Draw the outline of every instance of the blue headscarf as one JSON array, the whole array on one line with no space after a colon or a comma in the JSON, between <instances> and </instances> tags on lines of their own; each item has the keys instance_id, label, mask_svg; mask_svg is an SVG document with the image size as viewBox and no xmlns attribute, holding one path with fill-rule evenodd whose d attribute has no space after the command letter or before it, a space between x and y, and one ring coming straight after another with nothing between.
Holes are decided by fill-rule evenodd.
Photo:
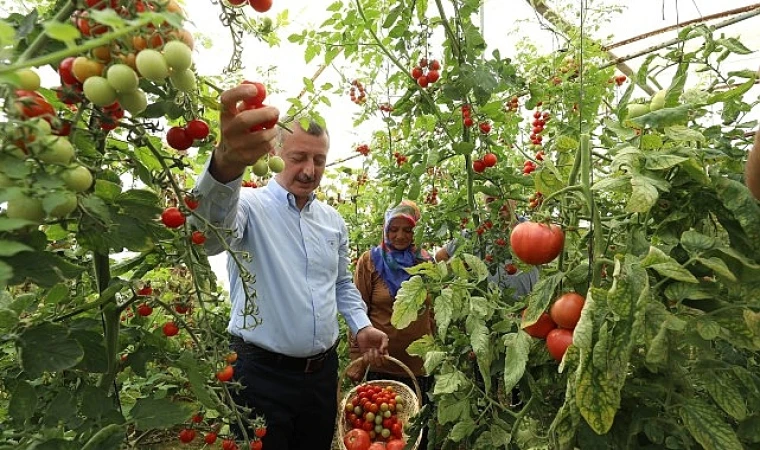
<instances>
[{"instance_id":1,"label":"blue headscarf","mask_svg":"<svg viewBox=\"0 0 760 450\"><path fill-rule=\"evenodd\" d=\"M376 270L381 278L386 284L392 296L396 296L402 282L410 279L410 274L404 269L415 265L421 262L431 260L430 256L424 250L416 249L413 244L403 250L392 248L387 236L391 221L396 218L403 218L408 220L414 228L421 215L419 208L411 200L403 200L400 204L390 209L385 213L383 231L383 239L380 245L373 247L369 253Z\"/></svg>"}]
</instances>

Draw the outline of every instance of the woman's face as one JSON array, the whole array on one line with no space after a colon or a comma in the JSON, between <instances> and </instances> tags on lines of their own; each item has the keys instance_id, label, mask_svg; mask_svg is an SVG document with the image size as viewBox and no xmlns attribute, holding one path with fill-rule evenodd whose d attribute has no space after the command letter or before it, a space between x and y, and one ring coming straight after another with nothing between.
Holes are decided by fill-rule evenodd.
<instances>
[{"instance_id":1,"label":"woman's face","mask_svg":"<svg viewBox=\"0 0 760 450\"><path fill-rule=\"evenodd\" d=\"M414 235L413 231L414 227L407 219L399 217L391 220L387 232L387 238L393 248L397 250L405 250L412 244Z\"/></svg>"}]
</instances>

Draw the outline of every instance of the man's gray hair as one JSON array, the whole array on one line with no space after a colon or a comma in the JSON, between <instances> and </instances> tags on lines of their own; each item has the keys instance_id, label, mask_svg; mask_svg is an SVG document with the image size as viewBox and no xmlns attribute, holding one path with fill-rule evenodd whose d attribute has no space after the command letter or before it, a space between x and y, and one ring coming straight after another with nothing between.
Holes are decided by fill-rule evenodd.
<instances>
[{"instance_id":1,"label":"man's gray hair","mask_svg":"<svg viewBox=\"0 0 760 450\"><path fill-rule=\"evenodd\" d=\"M308 134L312 136L319 137L326 135L328 139L328 146L329 144L330 136L328 130L313 119L305 116L293 118L295 119L290 122L290 128L301 127ZM290 134L288 131L281 127L276 127L277 132L276 143L276 148L277 150L281 149L286 136ZM303 126L302 122L308 122L308 127Z\"/></svg>"}]
</instances>

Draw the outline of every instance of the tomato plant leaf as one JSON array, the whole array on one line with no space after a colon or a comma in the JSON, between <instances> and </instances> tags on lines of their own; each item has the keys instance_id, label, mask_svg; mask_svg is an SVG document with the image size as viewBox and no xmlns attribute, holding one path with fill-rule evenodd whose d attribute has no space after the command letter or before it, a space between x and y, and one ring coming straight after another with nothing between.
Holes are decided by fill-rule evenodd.
<instances>
[{"instance_id":1,"label":"tomato plant leaf","mask_svg":"<svg viewBox=\"0 0 760 450\"><path fill-rule=\"evenodd\" d=\"M35 387L26 380L19 380L11 394L10 401L8 405L8 413L17 423L22 424L33 416L37 407L38 399Z\"/></svg>"},{"instance_id":2,"label":"tomato plant leaf","mask_svg":"<svg viewBox=\"0 0 760 450\"><path fill-rule=\"evenodd\" d=\"M477 364L484 383L484 388L487 393L491 390L491 363L493 358L491 351L490 333L483 319L471 313L467 318L465 323L467 332L470 338L470 344L477 357Z\"/></svg>"},{"instance_id":3,"label":"tomato plant leaf","mask_svg":"<svg viewBox=\"0 0 760 450\"><path fill-rule=\"evenodd\" d=\"M535 323L541 315L547 308L552 299L557 288L564 276L564 272L557 272L557 273L541 278L527 297L526 301L527 305L526 311L523 320L523 327L529 326Z\"/></svg>"},{"instance_id":4,"label":"tomato plant leaf","mask_svg":"<svg viewBox=\"0 0 760 450\"><path fill-rule=\"evenodd\" d=\"M201 373L198 366L198 361L194 358L192 354L184 352L177 361L177 366L183 370L190 384L190 388L198 401L207 408L211 410L219 408L219 403L218 399L209 389L206 382L206 378Z\"/></svg>"},{"instance_id":5,"label":"tomato plant leaf","mask_svg":"<svg viewBox=\"0 0 760 450\"><path fill-rule=\"evenodd\" d=\"M746 308L743 312L744 319L748 329L752 331L756 335L760 336L760 312L756 313Z\"/></svg>"},{"instance_id":6,"label":"tomato plant leaf","mask_svg":"<svg viewBox=\"0 0 760 450\"><path fill-rule=\"evenodd\" d=\"M48 21L43 26L47 35L51 38L65 43L68 45L73 45L75 41L81 37L81 33L76 27L69 23L54 21Z\"/></svg>"},{"instance_id":7,"label":"tomato plant leaf","mask_svg":"<svg viewBox=\"0 0 760 450\"><path fill-rule=\"evenodd\" d=\"M73 367L79 363L84 356L84 352L77 340L70 336L68 328L62 325L51 323L43 323L24 330L18 337L19 357L22 367L32 377L36 378L47 372L55 372Z\"/></svg>"},{"instance_id":8,"label":"tomato plant leaf","mask_svg":"<svg viewBox=\"0 0 760 450\"><path fill-rule=\"evenodd\" d=\"M453 290L449 288L444 288L436 298L433 306L438 335L442 339L444 339L449 326L452 320L454 311L454 301L453 296L455 295Z\"/></svg>"},{"instance_id":9,"label":"tomato plant leaf","mask_svg":"<svg viewBox=\"0 0 760 450\"><path fill-rule=\"evenodd\" d=\"M679 410L679 415L685 426L688 431L701 446L707 450L741 450L743 447L739 441L735 433L725 422L715 409L703 401L695 398L691 399L684 399L683 405Z\"/></svg>"},{"instance_id":10,"label":"tomato plant leaf","mask_svg":"<svg viewBox=\"0 0 760 450\"><path fill-rule=\"evenodd\" d=\"M519 332L507 334L503 338L503 342L506 348L505 353L505 364L503 377L504 381L503 389L507 392L511 391L523 377L530 352L530 347L532 340L531 336L521 330Z\"/></svg>"},{"instance_id":11,"label":"tomato plant leaf","mask_svg":"<svg viewBox=\"0 0 760 450\"><path fill-rule=\"evenodd\" d=\"M447 395L438 400L437 417L439 423L443 425L448 423L457 422L469 417L470 402L467 397L459 398L452 395Z\"/></svg>"},{"instance_id":12,"label":"tomato plant leaf","mask_svg":"<svg viewBox=\"0 0 760 450\"><path fill-rule=\"evenodd\" d=\"M560 180L559 176L560 176L555 166L549 161L544 161L542 169L538 171L534 177L535 189L545 195L551 194L565 187L564 183Z\"/></svg>"},{"instance_id":13,"label":"tomato plant leaf","mask_svg":"<svg viewBox=\"0 0 760 450\"><path fill-rule=\"evenodd\" d=\"M160 428L164 428L183 423L193 413L193 406L189 404L178 403L166 398L161 399L153 398L141 398L136 401L134 406L130 411L130 416L138 428L146 430Z\"/></svg>"},{"instance_id":14,"label":"tomato plant leaf","mask_svg":"<svg viewBox=\"0 0 760 450\"><path fill-rule=\"evenodd\" d=\"M625 210L632 213L647 213L655 204L659 196L657 189L650 183L648 179L639 175L634 175L631 180L632 193L628 200Z\"/></svg>"},{"instance_id":15,"label":"tomato plant leaf","mask_svg":"<svg viewBox=\"0 0 760 450\"><path fill-rule=\"evenodd\" d=\"M732 212L749 239L750 244L756 252L760 252L760 207L751 195L745 185L737 181L724 178L716 178L714 182L718 197L725 207Z\"/></svg>"},{"instance_id":16,"label":"tomato plant leaf","mask_svg":"<svg viewBox=\"0 0 760 450\"><path fill-rule=\"evenodd\" d=\"M29 280L34 282L43 287L49 287L54 285L59 282L74 278L84 271L83 267L73 264L66 260L50 252L41 251L39 252L21 252L5 260L13 267L13 278L9 281L12 283L21 282L25 280Z\"/></svg>"},{"instance_id":17,"label":"tomato plant leaf","mask_svg":"<svg viewBox=\"0 0 760 450\"><path fill-rule=\"evenodd\" d=\"M704 371L700 373L699 379L706 389L710 396L721 409L737 421L743 421L747 416L747 410L744 397L737 387L737 381L733 376L731 372L719 371Z\"/></svg>"},{"instance_id":18,"label":"tomato plant leaf","mask_svg":"<svg viewBox=\"0 0 760 450\"><path fill-rule=\"evenodd\" d=\"M83 353L82 359L75 367L92 373L105 373L108 368L107 353L104 345L102 333L89 330L83 330L71 329L71 335L77 342L82 349Z\"/></svg>"},{"instance_id":19,"label":"tomato plant leaf","mask_svg":"<svg viewBox=\"0 0 760 450\"><path fill-rule=\"evenodd\" d=\"M456 369L451 372L441 374L437 376L433 392L434 395L446 394L450 394L463 389L470 385L470 382L464 373Z\"/></svg>"},{"instance_id":20,"label":"tomato plant leaf","mask_svg":"<svg viewBox=\"0 0 760 450\"><path fill-rule=\"evenodd\" d=\"M650 170L664 170L678 165L683 162L688 160L689 158L681 156L666 154L647 154L646 157L645 167Z\"/></svg>"},{"instance_id":21,"label":"tomato plant leaf","mask_svg":"<svg viewBox=\"0 0 760 450\"><path fill-rule=\"evenodd\" d=\"M716 240L712 237L703 234L692 230L688 230L682 233L680 241L683 247L689 252L703 252L714 248L716 244Z\"/></svg>"},{"instance_id":22,"label":"tomato plant leaf","mask_svg":"<svg viewBox=\"0 0 760 450\"><path fill-rule=\"evenodd\" d=\"M476 425L474 421L469 418L456 423L449 433L448 437L455 442L459 442L472 434L476 430Z\"/></svg>"},{"instance_id":23,"label":"tomato plant leaf","mask_svg":"<svg viewBox=\"0 0 760 450\"><path fill-rule=\"evenodd\" d=\"M690 283L698 283L698 280L686 269L680 265L677 261L666 254L656 247L650 246L649 252L641 262L642 267L653 269L662 275L669 277L675 280Z\"/></svg>"},{"instance_id":24,"label":"tomato plant leaf","mask_svg":"<svg viewBox=\"0 0 760 450\"><path fill-rule=\"evenodd\" d=\"M659 109L629 120L640 127L658 128L662 128L680 124L684 124L688 121L691 108L691 105L682 105L676 107Z\"/></svg>"},{"instance_id":25,"label":"tomato plant leaf","mask_svg":"<svg viewBox=\"0 0 760 450\"><path fill-rule=\"evenodd\" d=\"M701 263L706 266L712 270L718 275L728 280L733 282L738 281L736 277L722 259L715 257L711 257L709 258L697 258L697 261Z\"/></svg>"},{"instance_id":26,"label":"tomato plant leaf","mask_svg":"<svg viewBox=\"0 0 760 450\"><path fill-rule=\"evenodd\" d=\"M404 329L419 317L419 310L423 305L427 297L427 292L425 284L423 280L420 276L414 276L403 282L397 294L396 299L393 305L393 310L391 318L391 324L398 329Z\"/></svg>"},{"instance_id":27,"label":"tomato plant leaf","mask_svg":"<svg viewBox=\"0 0 760 450\"><path fill-rule=\"evenodd\" d=\"M62 423L66 423L76 412L77 408L77 403L72 394L66 390L60 390L49 403L44 415L44 421L52 426Z\"/></svg>"},{"instance_id":28,"label":"tomato plant leaf","mask_svg":"<svg viewBox=\"0 0 760 450\"><path fill-rule=\"evenodd\" d=\"M612 176L600 179L601 180L595 182L591 188L592 191L611 192L631 192L631 176L627 174L616 177Z\"/></svg>"},{"instance_id":29,"label":"tomato plant leaf","mask_svg":"<svg viewBox=\"0 0 760 450\"><path fill-rule=\"evenodd\" d=\"M667 286L664 292L666 298L673 301L692 300L707 300L715 298L715 293L713 293L699 285L681 282L675 282L677 283L672 283Z\"/></svg>"},{"instance_id":30,"label":"tomato plant leaf","mask_svg":"<svg viewBox=\"0 0 760 450\"><path fill-rule=\"evenodd\" d=\"M705 136L700 132L698 130L692 129L683 125L674 125L669 127L666 127L664 131L666 136L671 140L677 142L705 142L706 140Z\"/></svg>"},{"instance_id":31,"label":"tomato plant leaf","mask_svg":"<svg viewBox=\"0 0 760 450\"><path fill-rule=\"evenodd\" d=\"M446 352L438 351L431 351L424 354L424 367L427 373L433 373L432 371L437 370L444 361L448 355ZM415 354L419 355L418 350L410 346L407 351L410 355ZM413 350L416 353L412 353Z\"/></svg>"},{"instance_id":32,"label":"tomato plant leaf","mask_svg":"<svg viewBox=\"0 0 760 450\"><path fill-rule=\"evenodd\" d=\"M468 253L464 253L460 256L464 259L464 262L469 270L469 272L473 275L477 282L481 282L487 278L489 274L488 269L486 265L481 259L474 255Z\"/></svg>"}]
</instances>

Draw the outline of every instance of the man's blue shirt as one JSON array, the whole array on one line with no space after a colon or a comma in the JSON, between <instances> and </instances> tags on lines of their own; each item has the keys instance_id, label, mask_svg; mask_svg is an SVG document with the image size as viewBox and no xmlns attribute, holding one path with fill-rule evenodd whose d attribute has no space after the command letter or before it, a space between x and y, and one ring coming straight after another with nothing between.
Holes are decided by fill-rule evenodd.
<instances>
[{"instance_id":1,"label":"man's blue shirt","mask_svg":"<svg viewBox=\"0 0 760 450\"><path fill-rule=\"evenodd\" d=\"M261 323L253 328L254 320L245 313L251 311L250 302L246 299L241 272L232 257L228 256L228 268L232 309L228 330L232 334L268 350L296 357L310 356L330 348L338 338L337 312L341 312L353 334L370 325L365 305L348 269L348 235L345 222L335 209L312 197L301 211L296 207L295 198L272 178L265 187L241 189L241 178L221 185L204 169L193 192L202 198L196 212L218 226L232 231L227 241L233 251L249 253L237 253L238 257L252 276L248 283L249 293L254 293ZM226 250L213 233L207 233L206 250L213 255Z\"/></svg>"}]
</instances>

